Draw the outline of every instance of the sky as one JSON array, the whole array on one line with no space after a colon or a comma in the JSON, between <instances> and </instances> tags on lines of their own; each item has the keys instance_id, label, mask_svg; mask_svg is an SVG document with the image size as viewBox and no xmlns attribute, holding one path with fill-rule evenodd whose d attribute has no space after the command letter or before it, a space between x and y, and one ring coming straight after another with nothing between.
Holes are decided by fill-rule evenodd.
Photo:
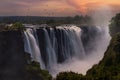
<instances>
[{"instance_id":1,"label":"sky","mask_svg":"<svg viewBox=\"0 0 120 80\"><path fill-rule=\"evenodd\" d=\"M33 16L70 16L79 15L83 14L84 15L93 13L100 9L106 9L106 6L108 10L108 7L110 11L114 13L120 12L120 0L0 0L0 16L28 16L26 15Z\"/></svg>"}]
</instances>

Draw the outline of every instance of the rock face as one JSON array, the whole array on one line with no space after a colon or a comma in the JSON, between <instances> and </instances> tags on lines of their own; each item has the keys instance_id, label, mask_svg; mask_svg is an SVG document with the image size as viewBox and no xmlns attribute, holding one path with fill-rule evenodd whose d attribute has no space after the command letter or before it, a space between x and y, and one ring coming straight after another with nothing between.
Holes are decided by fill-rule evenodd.
<instances>
[{"instance_id":1,"label":"rock face","mask_svg":"<svg viewBox=\"0 0 120 80\"><path fill-rule=\"evenodd\" d=\"M108 47L108 48L105 53L104 57L100 62L99 64L93 66L93 69L92 67L89 71L88 69L87 76L91 76L92 78L92 80L120 80L120 33L119 33L115 35L112 39L109 46Z\"/></svg>"},{"instance_id":2,"label":"rock face","mask_svg":"<svg viewBox=\"0 0 120 80\"><path fill-rule=\"evenodd\" d=\"M88 70L86 75L84 76L77 73L71 72L62 72L58 74L56 80L65 80L63 79L67 80L65 79L70 80L120 80L120 33L119 33L115 35L112 39L109 46L104 55L104 58L99 62L100 63L95 65L89 70Z\"/></svg>"},{"instance_id":3,"label":"rock face","mask_svg":"<svg viewBox=\"0 0 120 80\"><path fill-rule=\"evenodd\" d=\"M23 36L21 31L2 31L4 32L0 32L0 80L52 80L52 78L48 71L44 70L41 70L40 68L40 64L38 62L32 61L29 54L24 51L24 49Z\"/></svg>"},{"instance_id":4,"label":"rock face","mask_svg":"<svg viewBox=\"0 0 120 80\"><path fill-rule=\"evenodd\" d=\"M25 69L24 71L25 67L25 63L26 65L25 60L26 62L24 52L24 47L22 35L20 31L3 31L5 32L0 32L0 80L22 80L26 77L24 77Z\"/></svg>"}]
</instances>

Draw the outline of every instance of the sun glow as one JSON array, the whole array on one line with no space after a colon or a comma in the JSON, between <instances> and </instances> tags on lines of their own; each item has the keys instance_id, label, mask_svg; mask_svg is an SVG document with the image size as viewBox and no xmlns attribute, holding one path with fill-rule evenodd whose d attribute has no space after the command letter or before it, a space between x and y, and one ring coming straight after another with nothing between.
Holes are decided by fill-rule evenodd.
<instances>
[{"instance_id":1,"label":"sun glow","mask_svg":"<svg viewBox=\"0 0 120 80\"><path fill-rule=\"evenodd\" d=\"M77 14L86 14L94 11L102 7L103 8L105 6L109 6L111 8L112 12L117 13L120 11L120 0L11 0L13 1L7 0L0 0L0 15L3 16L14 16L12 15L20 16L24 16L28 15L35 16L73 16Z\"/></svg>"},{"instance_id":2,"label":"sun glow","mask_svg":"<svg viewBox=\"0 0 120 80\"><path fill-rule=\"evenodd\" d=\"M76 9L80 12L84 14L90 11L91 10L95 10L99 8L107 5L107 6L116 7L114 6L119 6L120 4L120 0L68 0L68 1L72 6L76 7Z\"/></svg>"}]
</instances>

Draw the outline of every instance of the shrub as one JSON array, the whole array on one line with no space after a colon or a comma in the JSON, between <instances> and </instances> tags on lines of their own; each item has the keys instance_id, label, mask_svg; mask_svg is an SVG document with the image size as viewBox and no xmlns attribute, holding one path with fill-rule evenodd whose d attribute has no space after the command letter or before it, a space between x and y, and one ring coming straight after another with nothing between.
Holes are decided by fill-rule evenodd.
<instances>
[{"instance_id":1,"label":"shrub","mask_svg":"<svg viewBox=\"0 0 120 80\"><path fill-rule=\"evenodd\" d=\"M111 22L109 26L110 31L110 35L113 36L117 33L120 32L120 13L119 13L117 14L116 15L116 16L112 18L110 22Z\"/></svg>"},{"instance_id":2,"label":"shrub","mask_svg":"<svg viewBox=\"0 0 120 80\"><path fill-rule=\"evenodd\" d=\"M84 80L84 76L81 74L76 73L72 72L62 72L58 74L56 78L56 80Z\"/></svg>"},{"instance_id":3,"label":"shrub","mask_svg":"<svg viewBox=\"0 0 120 80\"><path fill-rule=\"evenodd\" d=\"M25 26L21 23L19 22L14 23L12 26L9 26L5 27L5 30L25 30Z\"/></svg>"}]
</instances>

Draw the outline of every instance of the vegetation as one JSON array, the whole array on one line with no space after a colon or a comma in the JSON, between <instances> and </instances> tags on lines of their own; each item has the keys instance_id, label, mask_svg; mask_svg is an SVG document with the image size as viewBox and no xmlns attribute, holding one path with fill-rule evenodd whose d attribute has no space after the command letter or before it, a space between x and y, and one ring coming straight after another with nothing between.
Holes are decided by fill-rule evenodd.
<instances>
[{"instance_id":1,"label":"vegetation","mask_svg":"<svg viewBox=\"0 0 120 80\"><path fill-rule=\"evenodd\" d=\"M47 70L41 70L40 67L39 63L34 61L33 61L29 64L28 64L26 68L27 72L27 79L25 80L52 80L52 77Z\"/></svg>"},{"instance_id":2,"label":"vegetation","mask_svg":"<svg viewBox=\"0 0 120 80\"><path fill-rule=\"evenodd\" d=\"M7 26L6 25L5 30L25 30L25 26L21 23L19 22L15 22L17 23L12 24L12 26Z\"/></svg>"},{"instance_id":3,"label":"vegetation","mask_svg":"<svg viewBox=\"0 0 120 80\"><path fill-rule=\"evenodd\" d=\"M52 77L47 70L41 70L40 68L40 64L39 63L35 61L31 61L30 58L30 56L28 55L26 55L27 63L28 63L26 67L26 73L27 71L26 76L26 80L52 80Z\"/></svg>"},{"instance_id":4,"label":"vegetation","mask_svg":"<svg viewBox=\"0 0 120 80\"><path fill-rule=\"evenodd\" d=\"M114 17L112 18L110 22L112 23L108 26L110 26L110 35L113 36L117 33L120 32L120 13L119 13Z\"/></svg>"},{"instance_id":5,"label":"vegetation","mask_svg":"<svg viewBox=\"0 0 120 80\"><path fill-rule=\"evenodd\" d=\"M72 72L62 72L58 74L56 78L56 80L83 80L84 78L85 77L81 74L76 73Z\"/></svg>"},{"instance_id":6,"label":"vegetation","mask_svg":"<svg viewBox=\"0 0 120 80\"><path fill-rule=\"evenodd\" d=\"M63 24L77 24L81 25L86 24L92 24L92 18L91 17L86 15L87 16L77 15L73 17L46 17L32 16L16 16L12 17L14 16L8 17L0 17L0 23L4 23L9 24L18 22L28 24L46 24L55 26Z\"/></svg>"},{"instance_id":7,"label":"vegetation","mask_svg":"<svg viewBox=\"0 0 120 80\"><path fill-rule=\"evenodd\" d=\"M110 44L106 52L102 61L99 61L101 62L97 65L93 66L93 68L88 71L87 74L88 75L92 76L94 79L101 80L120 80L120 33L117 34L117 35L112 38L114 39L112 39Z\"/></svg>"}]
</instances>

